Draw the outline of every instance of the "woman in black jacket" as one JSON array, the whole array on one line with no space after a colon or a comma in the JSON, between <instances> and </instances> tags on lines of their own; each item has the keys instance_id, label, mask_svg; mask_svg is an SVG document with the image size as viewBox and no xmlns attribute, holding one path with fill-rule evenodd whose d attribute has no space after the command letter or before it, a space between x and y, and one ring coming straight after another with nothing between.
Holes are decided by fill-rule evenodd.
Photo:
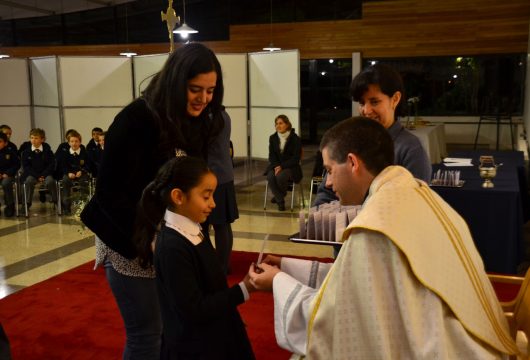
<instances>
[{"instance_id":1,"label":"woman in black jacket","mask_svg":"<svg viewBox=\"0 0 530 360\"><path fill-rule=\"evenodd\" d=\"M141 232L135 231L138 204L144 189L154 178L159 168L170 159L176 156L188 155L206 159L209 145L220 131L222 124L219 120L223 94L223 82L220 64L213 51L198 43L192 43L179 48L171 54L162 69L152 80L141 96L123 109L115 118L106 135L105 146L98 175L95 194L82 212L81 219L96 235L96 266L104 264L108 280L124 321L126 332L126 342L123 359L160 359L161 320L153 264L152 239L141 238Z\"/></svg>"},{"instance_id":2,"label":"woman in black jacket","mask_svg":"<svg viewBox=\"0 0 530 360\"><path fill-rule=\"evenodd\" d=\"M296 134L287 116L285 115L278 115L275 120L276 133L272 134L269 139L269 164L265 173L267 177L268 185L274 196L271 202L277 203L279 211L285 211L285 206L284 199L286 195L289 181L290 180L296 183L300 181L302 177L302 172L300 164L302 147L300 138Z\"/></svg>"}]
</instances>

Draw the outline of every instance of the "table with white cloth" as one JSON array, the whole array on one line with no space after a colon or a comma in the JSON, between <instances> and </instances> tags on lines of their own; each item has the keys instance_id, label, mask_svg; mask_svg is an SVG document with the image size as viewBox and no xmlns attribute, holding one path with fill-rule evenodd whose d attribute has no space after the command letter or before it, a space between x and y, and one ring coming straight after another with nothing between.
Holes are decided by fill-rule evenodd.
<instances>
[{"instance_id":1,"label":"table with white cloth","mask_svg":"<svg viewBox=\"0 0 530 360\"><path fill-rule=\"evenodd\" d=\"M414 129L409 129L409 131L417 137L418 137L421 143L429 157L431 164L440 163L442 159L446 156L446 150L445 129L444 124L429 124L425 125L419 125Z\"/></svg>"}]
</instances>

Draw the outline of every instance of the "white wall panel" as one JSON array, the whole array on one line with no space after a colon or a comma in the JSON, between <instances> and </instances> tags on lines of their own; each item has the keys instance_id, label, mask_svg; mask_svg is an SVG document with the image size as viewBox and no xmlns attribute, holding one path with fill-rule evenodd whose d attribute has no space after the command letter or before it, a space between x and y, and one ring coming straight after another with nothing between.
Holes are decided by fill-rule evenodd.
<instances>
[{"instance_id":1,"label":"white wall panel","mask_svg":"<svg viewBox=\"0 0 530 360\"><path fill-rule=\"evenodd\" d=\"M299 110L300 106L300 86L299 53L297 49L288 51L249 53L250 101L250 128L251 157L263 159L268 158L268 138L275 131L274 120L280 113L288 116L297 133L300 134Z\"/></svg>"},{"instance_id":2,"label":"white wall panel","mask_svg":"<svg viewBox=\"0 0 530 360\"><path fill-rule=\"evenodd\" d=\"M122 110L121 106L116 108L86 108L64 109L64 117L65 129L69 129L72 128L77 130L82 136L83 144L87 144L91 137L91 130L95 127L99 127L106 131L114 119L114 117ZM140 133L137 140L142 138Z\"/></svg>"},{"instance_id":3,"label":"white wall panel","mask_svg":"<svg viewBox=\"0 0 530 360\"><path fill-rule=\"evenodd\" d=\"M34 113L35 127L40 128L44 130L46 134L46 141L51 147L54 153L60 143L63 142L64 134L61 133L59 115L59 108L39 107L34 107ZM29 135L27 135L27 139L29 140Z\"/></svg>"},{"instance_id":4,"label":"white wall panel","mask_svg":"<svg viewBox=\"0 0 530 360\"><path fill-rule=\"evenodd\" d=\"M248 148L247 141L248 137L247 124L247 108L231 108L227 107L226 110L232 120L231 125L231 140L233 144L234 148L234 157L248 157Z\"/></svg>"},{"instance_id":5,"label":"white wall panel","mask_svg":"<svg viewBox=\"0 0 530 360\"><path fill-rule=\"evenodd\" d=\"M29 140L29 132L31 128L31 116L30 112L31 110L29 106L19 107L4 107L0 106L0 125L5 124L9 125L12 129L12 134L11 141L18 146L23 142Z\"/></svg>"},{"instance_id":6,"label":"white wall panel","mask_svg":"<svg viewBox=\"0 0 530 360\"><path fill-rule=\"evenodd\" d=\"M43 106L59 106L58 84L57 73L57 57L47 57L45 58L36 58L30 59L31 73L33 97L33 104Z\"/></svg>"},{"instance_id":7,"label":"white wall panel","mask_svg":"<svg viewBox=\"0 0 530 360\"><path fill-rule=\"evenodd\" d=\"M227 107L246 107L247 105L247 56L246 54L217 54L222 69L224 86L224 95L223 104Z\"/></svg>"},{"instance_id":8,"label":"white wall panel","mask_svg":"<svg viewBox=\"0 0 530 360\"><path fill-rule=\"evenodd\" d=\"M247 54L216 54L221 65L223 75L224 91L224 96L223 103L232 120L232 129L231 138L234 148L234 157L248 157L248 103L247 98L248 92L247 69Z\"/></svg>"},{"instance_id":9,"label":"white wall panel","mask_svg":"<svg viewBox=\"0 0 530 360\"><path fill-rule=\"evenodd\" d=\"M59 57L60 81L62 93L63 106L67 107L74 106L124 106L131 102L133 98L133 92L131 59L122 57Z\"/></svg>"},{"instance_id":10,"label":"white wall panel","mask_svg":"<svg viewBox=\"0 0 530 360\"><path fill-rule=\"evenodd\" d=\"M9 59L2 59L0 62L0 106L5 105L15 106L30 105L30 93L28 67L26 59L21 59L11 58Z\"/></svg>"},{"instance_id":11,"label":"white wall panel","mask_svg":"<svg viewBox=\"0 0 530 360\"><path fill-rule=\"evenodd\" d=\"M165 63L169 55L167 54L158 54L156 55L137 56L133 58L133 59L135 82L134 86L135 92L135 96L138 97L143 90L149 85L151 79L155 74L159 72Z\"/></svg>"},{"instance_id":12,"label":"white wall panel","mask_svg":"<svg viewBox=\"0 0 530 360\"><path fill-rule=\"evenodd\" d=\"M291 107L300 108L299 65L299 54L298 50L291 50L287 51L263 52L249 54L250 90L250 103L252 107L260 106Z\"/></svg>"},{"instance_id":13,"label":"white wall panel","mask_svg":"<svg viewBox=\"0 0 530 360\"><path fill-rule=\"evenodd\" d=\"M251 108L250 116L252 120L251 121L251 157L259 159L268 159L268 153L269 139L270 135L276 132L274 124L275 124L275 118L281 114L287 115L296 133L300 136L300 132L299 109L271 108Z\"/></svg>"}]
</instances>

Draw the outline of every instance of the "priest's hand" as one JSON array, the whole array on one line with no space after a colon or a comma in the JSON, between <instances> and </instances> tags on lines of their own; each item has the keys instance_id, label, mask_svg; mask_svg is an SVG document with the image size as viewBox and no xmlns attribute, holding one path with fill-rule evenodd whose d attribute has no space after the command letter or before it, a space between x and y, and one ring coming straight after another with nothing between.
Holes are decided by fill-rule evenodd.
<instances>
[{"instance_id":1,"label":"priest's hand","mask_svg":"<svg viewBox=\"0 0 530 360\"><path fill-rule=\"evenodd\" d=\"M274 277L281 271L278 267L269 265L269 264L262 262L259 267L261 270L261 272L257 271L254 264L251 264L248 274L250 278L250 282L257 290L272 291L272 285Z\"/></svg>"},{"instance_id":2,"label":"priest's hand","mask_svg":"<svg viewBox=\"0 0 530 360\"><path fill-rule=\"evenodd\" d=\"M263 263L278 267L279 268L281 269L281 261L282 257L271 255L267 255L263 261L261 262ZM259 263L258 266L260 265Z\"/></svg>"}]
</instances>

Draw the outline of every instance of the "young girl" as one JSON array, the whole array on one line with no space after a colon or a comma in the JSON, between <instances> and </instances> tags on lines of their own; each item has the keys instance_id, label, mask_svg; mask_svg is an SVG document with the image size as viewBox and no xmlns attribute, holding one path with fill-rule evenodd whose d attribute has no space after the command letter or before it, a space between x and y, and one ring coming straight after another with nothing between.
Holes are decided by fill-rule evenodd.
<instances>
[{"instance_id":1,"label":"young girl","mask_svg":"<svg viewBox=\"0 0 530 360\"><path fill-rule=\"evenodd\" d=\"M161 359L255 359L243 322L236 307L248 298L248 292L255 290L250 284L248 276L239 284L229 288L224 274L213 247L209 241L204 241L200 223L204 222L215 206L213 195L217 182L215 175L209 170L203 160L191 157L183 157L170 160L161 168L156 177L144 190L138 213L136 237L140 256L149 256L153 244L155 248L154 259L157 285L163 325L162 338ZM156 239L152 245L150 241L156 234Z\"/></svg>"}]
</instances>

